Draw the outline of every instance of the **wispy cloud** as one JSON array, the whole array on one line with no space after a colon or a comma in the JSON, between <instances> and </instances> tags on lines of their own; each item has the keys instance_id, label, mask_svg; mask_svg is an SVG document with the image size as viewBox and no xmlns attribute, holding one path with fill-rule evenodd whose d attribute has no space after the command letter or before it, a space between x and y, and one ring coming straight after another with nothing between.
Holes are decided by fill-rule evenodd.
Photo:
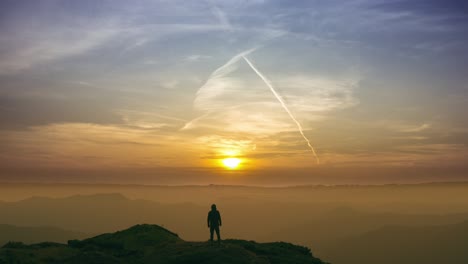
<instances>
[{"instance_id":1,"label":"wispy cloud","mask_svg":"<svg viewBox=\"0 0 468 264\"><path fill-rule=\"evenodd\" d=\"M221 9L216 6L212 6L211 10L213 14L219 21L222 26L228 31L232 31L233 27L230 22L226 14Z\"/></svg>"},{"instance_id":2,"label":"wispy cloud","mask_svg":"<svg viewBox=\"0 0 468 264\"><path fill-rule=\"evenodd\" d=\"M122 125L101 125L85 123L62 123L36 127L20 132L0 131L1 138L0 142L3 147L16 155L11 155L6 159L12 163L31 162L30 158L44 166L87 167L99 166L122 167L130 166L143 167L151 167L160 165L169 166L173 165L182 166L188 166L197 162L191 152L195 147L187 148L188 140L180 136L176 137L168 132L161 131L157 133L145 127ZM36 151L41 151L42 155L33 157L30 155ZM14 144L6 142L4 138L9 138L15 142ZM96 156L91 160L82 158L90 155Z\"/></svg>"},{"instance_id":3,"label":"wispy cloud","mask_svg":"<svg viewBox=\"0 0 468 264\"><path fill-rule=\"evenodd\" d=\"M302 137L309 138L320 155L321 163L402 165L427 164L439 160L466 163L467 127L464 111L467 105L465 64L468 21L463 8L440 1L290 1L190 1L105 1L93 6L78 0L71 5L62 1L10 1L1 4L0 71L0 145L14 150L10 156L33 160L38 152L37 164L59 160L73 163L75 157L88 156L102 157L102 163L126 163L130 152L134 165L141 161L156 164L195 164L228 155L237 155L276 165L308 166L314 163ZM244 60L243 55L251 62L275 90L281 101ZM303 134L297 134L298 125Z\"/></svg>"},{"instance_id":4,"label":"wispy cloud","mask_svg":"<svg viewBox=\"0 0 468 264\"><path fill-rule=\"evenodd\" d=\"M295 76L287 76L280 73L275 75L274 81L282 90L282 96L272 87L270 81L265 79L245 56L257 49L251 49L235 55L223 65L216 69L199 89L194 100L194 107L201 115L185 124L181 130L203 128L206 133L237 133L234 139L242 135L255 143L259 138L287 131L292 131L298 128L301 135L307 142L319 162L318 158L301 124L289 108L289 104L305 123L322 118L331 110L340 109L355 105L357 101L352 94L357 85L358 79L354 78L342 79L328 79L324 77L313 78L299 75ZM223 140L217 140L213 147L226 139L227 134ZM253 75L249 77L245 71L250 71ZM242 76L238 72L244 72Z\"/></svg>"},{"instance_id":5,"label":"wispy cloud","mask_svg":"<svg viewBox=\"0 0 468 264\"><path fill-rule=\"evenodd\" d=\"M207 105L206 101L210 101L210 100L218 95L222 94L224 90L227 86L231 85L237 81L235 79L231 79L224 77L228 74L232 72L236 69L236 63L243 58L242 56L250 53L257 48L253 48L239 53L234 56L223 65L218 68L212 72L208 79L203 86L198 89L194 103L195 108L199 108L202 110L208 110L207 112L200 116L188 122L184 125L183 129L185 129L193 127L194 123L211 114L210 110L205 108L210 108L209 103Z\"/></svg>"},{"instance_id":6,"label":"wispy cloud","mask_svg":"<svg viewBox=\"0 0 468 264\"><path fill-rule=\"evenodd\" d=\"M197 62L199 61L213 58L213 57L209 55L193 54L194 55L190 55L184 58L184 61L191 62Z\"/></svg>"},{"instance_id":7,"label":"wispy cloud","mask_svg":"<svg viewBox=\"0 0 468 264\"><path fill-rule=\"evenodd\" d=\"M412 133L419 132L423 131L431 127L431 125L429 124L422 124L418 126L408 127L404 127L400 128L400 132L408 133Z\"/></svg>"},{"instance_id":8,"label":"wispy cloud","mask_svg":"<svg viewBox=\"0 0 468 264\"><path fill-rule=\"evenodd\" d=\"M215 156L214 158L222 158L228 156L244 156L250 152L254 151L256 147L254 143L250 139L232 138L227 138L222 136L216 135L210 135L206 136L202 136L197 138L196 143L203 145L210 146L211 150L210 154Z\"/></svg>"},{"instance_id":9,"label":"wispy cloud","mask_svg":"<svg viewBox=\"0 0 468 264\"><path fill-rule=\"evenodd\" d=\"M127 110L119 110L115 112L121 116L124 123L129 126L132 127L147 129L158 129L166 127L176 127L181 125L179 124L186 122L186 120L179 118L162 114L157 114L159 113L145 111Z\"/></svg>"},{"instance_id":10,"label":"wispy cloud","mask_svg":"<svg viewBox=\"0 0 468 264\"><path fill-rule=\"evenodd\" d=\"M265 83L269 88L277 99L284 109L288 114L297 127L299 132L304 139L314 155L318 165L320 162L319 157L318 157L314 148L311 144L309 138L304 134L302 126L289 109L288 107L282 98L277 92L274 88L269 80L257 69L247 57L243 56L243 58L256 73Z\"/></svg>"},{"instance_id":11,"label":"wispy cloud","mask_svg":"<svg viewBox=\"0 0 468 264\"><path fill-rule=\"evenodd\" d=\"M256 49L251 49L235 55L223 65L215 70L197 92L194 101L194 108L202 113L199 117L187 123L184 128L194 127L195 123L202 126L201 121L218 121L224 129L232 129L237 132L242 131L248 133L276 133L293 128L286 114L278 114L282 107L263 83L249 77L243 77L236 74L240 67L250 67L240 59ZM312 77L300 75L290 76L281 74L274 74L273 82L282 89L282 95L293 110L302 120L316 120L322 118L328 111L345 108L357 104L357 100L353 95L353 91L357 86L358 78L350 77L346 79L329 79L325 77ZM250 122L263 125L252 126L248 126ZM268 126L269 132L261 129ZM244 128L251 129L250 132Z\"/></svg>"},{"instance_id":12,"label":"wispy cloud","mask_svg":"<svg viewBox=\"0 0 468 264\"><path fill-rule=\"evenodd\" d=\"M71 28L66 26L62 27L59 26L53 30L37 32L30 30L26 30L18 32L17 36L13 37L3 44L8 47L10 51L2 57L0 64L0 74L14 73L40 63L52 61L81 54L90 50L104 43L116 35L121 31L112 26L107 25L103 25L92 28Z\"/></svg>"}]
</instances>

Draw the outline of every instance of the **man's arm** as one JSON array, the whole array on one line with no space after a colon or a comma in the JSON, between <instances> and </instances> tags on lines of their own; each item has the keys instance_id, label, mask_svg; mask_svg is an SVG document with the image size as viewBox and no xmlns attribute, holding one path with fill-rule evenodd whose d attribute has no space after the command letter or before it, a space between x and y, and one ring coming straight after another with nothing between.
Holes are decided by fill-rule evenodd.
<instances>
[{"instance_id":1,"label":"man's arm","mask_svg":"<svg viewBox=\"0 0 468 264\"><path fill-rule=\"evenodd\" d=\"M208 213L207 222L208 227L210 227L210 213Z\"/></svg>"},{"instance_id":2,"label":"man's arm","mask_svg":"<svg viewBox=\"0 0 468 264\"><path fill-rule=\"evenodd\" d=\"M218 216L219 222L219 226L223 225L222 224L221 216L218 210L218 214L219 218Z\"/></svg>"}]
</instances>

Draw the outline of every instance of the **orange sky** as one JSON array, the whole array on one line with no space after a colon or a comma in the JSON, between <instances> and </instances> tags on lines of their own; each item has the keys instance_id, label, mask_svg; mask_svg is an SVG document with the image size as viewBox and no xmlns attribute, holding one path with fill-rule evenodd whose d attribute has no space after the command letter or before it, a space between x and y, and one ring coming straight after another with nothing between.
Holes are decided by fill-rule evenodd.
<instances>
[{"instance_id":1,"label":"orange sky","mask_svg":"<svg viewBox=\"0 0 468 264\"><path fill-rule=\"evenodd\" d=\"M423 8L411 5L375 5L370 1L296 3L297 7L267 0L237 3L221 1L192 3L159 1L130 4L125 1L115 1L111 7L104 3L82 2L68 5L63 2L4 3L2 9L5 15L1 25L0 80L0 181L25 176L23 169L41 176L49 170L51 179L57 180L62 170L74 174L84 170L94 175L111 174L128 175L130 171L147 171L140 175L175 175L177 184L197 182L186 178L193 174L235 173L221 163L224 158L240 158L237 173L262 177L282 171L284 184L296 183L289 174L298 174L303 182L312 182L320 175L335 175L328 180L321 179L317 182L338 182L333 177L340 176L348 183L345 173L366 178L366 182L396 182L411 178L411 172L429 181L459 180L468 161L468 124L465 114L468 101L466 67L468 49L465 21L460 21L460 10L431 1ZM145 178L153 184L159 181Z\"/></svg>"}]
</instances>

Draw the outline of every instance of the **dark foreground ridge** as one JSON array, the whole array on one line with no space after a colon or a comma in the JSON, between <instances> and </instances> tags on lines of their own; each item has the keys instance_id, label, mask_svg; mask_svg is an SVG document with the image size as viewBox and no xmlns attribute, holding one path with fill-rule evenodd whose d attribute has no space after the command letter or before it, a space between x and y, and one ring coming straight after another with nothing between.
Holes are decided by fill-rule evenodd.
<instances>
[{"instance_id":1,"label":"dark foreground ridge","mask_svg":"<svg viewBox=\"0 0 468 264\"><path fill-rule=\"evenodd\" d=\"M224 240L221 245L204 242L186 242L179 238L177 234L171 232L159 226L143 224L134 226L128 229L114 233L106 234L83 240L71 240L66 244L53 243L47 242L29 245L18 242L9 242L0 249L0 264L7 263L159 263L163 264L168 263L176 264L181 263L214 263L218 264L227 263L256 263L260 264L275 263L289 263L320 264L325 263L314 257L308 248L283 242L263 243L257 243L253 241L237 240Z\"/></svg>"}]
</instances>

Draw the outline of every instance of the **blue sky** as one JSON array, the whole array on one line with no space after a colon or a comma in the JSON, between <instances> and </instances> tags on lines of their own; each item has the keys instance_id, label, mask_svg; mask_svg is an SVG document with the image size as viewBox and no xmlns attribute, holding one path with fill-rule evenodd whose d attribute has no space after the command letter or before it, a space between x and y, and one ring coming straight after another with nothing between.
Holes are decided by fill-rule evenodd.
<instances>
[{"instance_id":1,"label":"blue sky","mask_svg":"<svg viewBox=\"0 0 468 264\"><path fill-rule=\"evenodd\" d=\"M243 159L244 168L365 166L406 167L422 166L465 167L468 155L468 121L465 114L468 101L467 68L468 5L463 1L258 1L2 1L0 11L0 129L2 149L9 150L0 155L0 162L11 167L27 165L33 167L171 167L217 167L219 159L234 156ZM268 80L302 128L304 139L297 125L266 84L241 56L246 56ZM305 139L309 139L322 163L317 165Z\"/></svg>"}]
</instances>

